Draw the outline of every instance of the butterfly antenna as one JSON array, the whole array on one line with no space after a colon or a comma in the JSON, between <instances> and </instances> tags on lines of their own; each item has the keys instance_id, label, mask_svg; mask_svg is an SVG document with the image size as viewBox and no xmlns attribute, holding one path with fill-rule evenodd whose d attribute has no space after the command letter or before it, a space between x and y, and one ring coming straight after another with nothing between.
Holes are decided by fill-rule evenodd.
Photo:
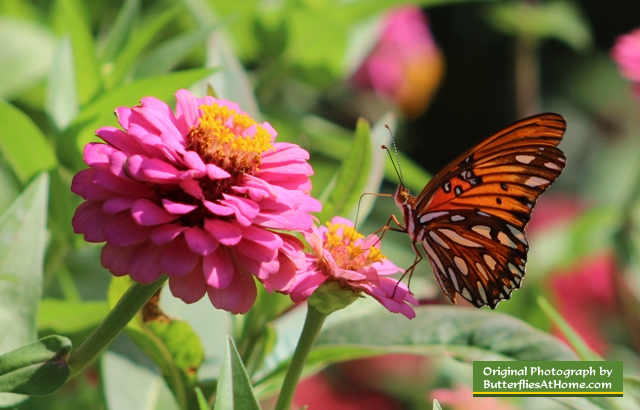
<instances>
[{"instance_id":1,"label":"butterfly antenna","mask_svg":"<svg viewBox=\"0 0 640 410\"><path fill-rule=\"evenodd\" d=\"M391 140L394 151L395 157L395 162L392 156L388 147L384 145L381 146L381 148L386 150L390 158L395 171L398 176L401 185L404 186L404 184L399 157L398 151L393 133L391 129L388 125L385 125L391 136ZM397 167L396 165L397 162Z\"/></svg>"}]
</instances>

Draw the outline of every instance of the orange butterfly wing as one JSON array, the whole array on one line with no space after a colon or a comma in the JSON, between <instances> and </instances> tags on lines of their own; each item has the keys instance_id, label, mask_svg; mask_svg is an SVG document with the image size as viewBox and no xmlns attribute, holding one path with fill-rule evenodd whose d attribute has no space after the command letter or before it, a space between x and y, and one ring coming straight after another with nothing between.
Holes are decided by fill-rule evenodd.
<instances>
[{"instance_id":1,"label":"orange butterfly wing","mask_svg":"<svg viewBox=\"0 0 640 410\"><path fill-rule=\"evenodd\" d=\"M528 246L524 233L536 200L560 174L566 162L563 152L557 147L566 129L566 123L562 116L550 113L533 116L514 123L459 156L434 177L418 196L413 198L402 185L396 193L396 202L403 211L406 230L414 243L422 242L443 292L455 303L457 293L478 307L488 305L494 309L500 300L509 298L513 290L520 287L524 275Z\"/></svg>"}]
</instances>

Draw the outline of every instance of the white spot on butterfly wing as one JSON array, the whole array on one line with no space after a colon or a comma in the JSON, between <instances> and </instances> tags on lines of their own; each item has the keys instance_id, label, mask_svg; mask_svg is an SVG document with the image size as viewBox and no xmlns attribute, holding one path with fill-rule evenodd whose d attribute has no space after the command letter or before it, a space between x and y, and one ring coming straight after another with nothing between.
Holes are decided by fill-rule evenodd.
<instances>
[{"instance_id":1,"label":"white spot on butterfly wing","mask_svg":"<svg viewBox=\"0 0 640 410\"><path fill-rule=\"evenodd\" d=\"M484 254L483 257L485 262L489 268L493 271L495 270L497 263L497 262L494 258L487 254Z\"/></svg>"},{"instance_id":2,"label":"white spot on butterfly wing","mask_svg":"<svg viewBox=\"0 0 640 410\"><path fill-rule=\"evenodd\" d=\"M437 265L438 269L438 270L443 271L444 269L442 263L436 254L433 249L428 243L425 239L422 243L425 250L431 261Z\"/></svg>"},{"instance_id":3,"label":"white spot on butterfly wing","mask_svg":"<svg viewBox=\"0 0 640 410\"><path fill-rule=\"evenodd\" d=\"M478 290L482 299L485 304L488 303L487 300L486 292L484 287L479 280L477 283Z\"/></svg>"},{"instance_id":4,"label":"white spot on butterfly wing","mask_svg":"<svg viewBox=\"0 0 640 410\"><path fill-rule=\"evenodd\" d=\"M502 231L500 231L497 236L499 242L504 245L513 249L517 249L516 245L506 233Z\"/></svg>"},{"instance_id":5,"label":"white spot on butterfly wing","mask_svg":"<svg viewBox=\"0 0 640 410\"><path fill-rule=\"evenodd\" d=\"M554 170L561 170L562 168L556 164L552 162L547 162L543 165L547 168Z\"/></svg>"},{"instance_id":6,"label":"white spot on butterfly wing","mask_svg":"<svg viewBox=\"0 0 640 410\"><path fill-rule=\"evenodd\" d=\"M459 292L459 286L458 284L456 275L454 271L450 268L448 268L448 272L450 276L451 281L453 284L455 289Z\"/></svg>"},{"instance_id":7,"label":"white spot on butterfly wing","mask_svg":"<svg viewBox=\"0 0 640 410\"><path fill-rule=\"evenodd\" d=\"M550 183L550 181L541 177L533 176L526 180L524 184L527 186L531 187L535 187L548 184Z\"/></svg>"},{"instance_id":8,"label":"white spot on butterfly wing","mask_svg":"<svg viewBox=\"0 0 640 410\"><path fill-rule=\"evenodd\" d=\"M487 281L489 281L489 277L486 271L482 265L481 263L477 262L476 264L476 268L485 279Z\"/></svg>"},{"instance_id":9,"label":"white spot on butterfly wing","mask_svg":"<svg viewBox=\"0 0 640 410\"><path fill-rule=\"evenodd\" d=\"M466 299L470 301L473 301L472 297L468 289L463 287L461 295Z\"/></svg>"},{"instance_id":10,"label":"white spot on butterfly wing","mask_svg":"<svg viewBox=\"0 0 640 410\"><path fill-rule=\"evenodd\" d=\"M420 223L424 224L436 218L449 214L449 212L447 211L436 211L438 212L433 212L427 213L423 215L419 218Z\"/></svg>"},{"instance_id":11,"label":"white spot on butterfly wing","mask_svg":"<svg viewBox=\"0 0 640 410\"><path fill-rule=\"evenodd\" d=\"M456 243L463 246L470 247L482 247L482 245L463 237L454 231L449 229L442 228L437 230Z\"/></svg>"},{"instance_id":12,"label":"white spot on butterfly wing","mask_svg":"<svg viewBox=\"0 0 640 410\"><path fill-rule=\"evenodd\" d=\"M487 226L483 225L474 225L471 229L475 232L487 238L488 239L492 239L491 234L491 228Z\"/></svg>"},{"instance_id":13,"label":"white spot on butterfly wing","mask_svg":"<svg viewBox=\"0 0 640 410\"><path fill-rule=\"evenodd\" d=\"M450 249L449 245L445 242L444 242L442 238L437 235L434 231L429 231L429 236L439 245L446 249Z\"/></svg>"},{"instance_id":14,"label":"white spot on butterfly wing","mask_svg":"<svg viewBox=\"0 0 640 410\"><path fill-rule=\"evenodd\" d=\"M465 261L461 258L457 256L453 256L453 260L456 266L463 275L468 275L468 268Z\"/></svg>"},{"instance_id":15,"label":"white spot on butterfly wing","mask_svg":"<svg viewBox=\"0 0 640 410\"><path fill-rule=\"evenodd\" d=\"M535 158L535 156L527 155L518 155L515 157L516 161L517 161L523 164L528 164L532 162Z\"/></svg>"},{"instance_id":16,"label":"white spot on butterfly wing","mask_svg":"<svg viewBox=\"0 0 640 410\"><path fill-rule=\"evenodd\" d=\"M520 269L513 264L512 263L508 263L508 268L511 273L515 276L521 278L524 274Z\"/></svg>"},{"instance_id":17,"label":"white spot on butterfly wing","mask_svg":"<svg viewBox=\"0 0 640 410\"><path fill-rule=\"evenodd\" d=\"M457 215L451 215L450 220L453 222L457 222L462 221L466 219L464 216L455 214Z\"/></svg>"},{"instance_id":18,"label":"white spot on butterfly wing","mask_svg":"<svg viewBox=\"0 0 640 410\"><path fill-rule=\"evenodd\" d=\"M507 224L507 226L510 231L514 237L515 237L521 242L525 245L528 245L527 241L523 232L513 226L509 224Z\"/></svg>"}]
</instances>

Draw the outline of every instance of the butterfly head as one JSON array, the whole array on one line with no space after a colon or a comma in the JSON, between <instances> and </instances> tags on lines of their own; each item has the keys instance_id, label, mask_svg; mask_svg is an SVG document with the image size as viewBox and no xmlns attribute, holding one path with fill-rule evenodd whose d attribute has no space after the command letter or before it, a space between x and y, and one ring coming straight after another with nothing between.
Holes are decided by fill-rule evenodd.
<instances>
[{"instance_id":1,"label":"butterfly head","mask_svg":"<svg viewBox=\"0 0 640 410\"><path fill-rule=\"evenodd\" d=\"M399 184L394 196L395 201L398 206L398 207L402 208L407 204L409 203L411 196L410 192L403 184Z\"/></svg>"}]
</instances>

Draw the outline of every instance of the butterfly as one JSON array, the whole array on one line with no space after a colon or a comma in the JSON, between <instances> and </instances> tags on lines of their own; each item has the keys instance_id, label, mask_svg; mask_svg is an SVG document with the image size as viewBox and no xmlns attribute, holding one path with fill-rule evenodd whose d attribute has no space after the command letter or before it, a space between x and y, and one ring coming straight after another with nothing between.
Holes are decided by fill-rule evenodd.
<instances>
[{"instance_id":1,"label":"butterfly","mask_svg":"<svg viewBox=\"0 0 640 410\"><path fill-rule=\"evenodd\" d=\"M415 198L401 182L394 195L397 206L402 210L404 225L392 217L399 228L410 236L416 259L407 272L411 274L422 257L415 244L422 243L442 291L455 305L457 293L477 307L488 306L495 308L501 300L510 298L512 291L519 288L524 278L528 247L525 230L537 199L559 176L566 164L565 154L557 147L566 129L566 122L562 116L554 113L543 113L517 121L460 155L437 174Z\"/></svg>"}]
</instances>

